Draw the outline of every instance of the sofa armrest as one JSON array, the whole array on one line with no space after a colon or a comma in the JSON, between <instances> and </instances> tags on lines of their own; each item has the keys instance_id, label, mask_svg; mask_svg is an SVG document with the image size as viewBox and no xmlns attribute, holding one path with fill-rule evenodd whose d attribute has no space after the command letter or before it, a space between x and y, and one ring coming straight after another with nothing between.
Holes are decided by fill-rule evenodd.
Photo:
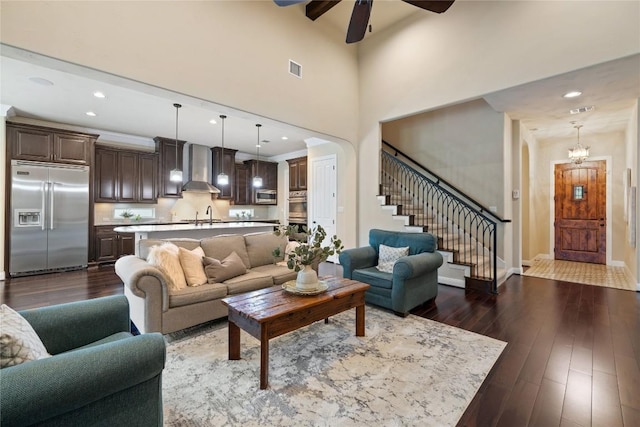
<instances>
[{"instance_id":1,"label":"sofa armrest","mask_svg":"<svg viewBox=\"0 0 640 427\"><path fill-rule=\"evenodd\" d=\"M19 312L35 330L50 354L56 354L94 342L118 332L130 332L129 307L127 299L121 295L100 298L26 310Z\"/></svg>"},{"instance_id":2,"label":"sofa armrest","mask_svg":"<svg viewBox=\"0 0 640 427\"><path fill-rule=\"evenodd\" d=\"M161 374L165 363L165 341L160 333L152 333L133 337L25 363L0 370L0 389L1 425L27 425L36 424L45 420L77 409L124 390L131 389L132 394L136 392L135 386Z\"/></svg>"},{"instance_id":3,"label":"sofa armrest","mask_svg":"<svg viewBox=\"0 0 640 427\"><path fill-rule=\"evenodd\" d=\"M411 255L402 257L395 262L393 269L393 276L399 278L406 280L414 277L418 277L427 273L437 270L443 263L443 256L438 252L425 252L419 254Z\"/></svg>"},{"instance_id":4,"label":"sofa armrest","mask_svg":"<svg viewBox=\"0 0 640 427\"><path fill-rule=\"evenodd\" d=\"M351 280L353 271L356 269L371 267L376 265L377 254L374 248L370 246L363 247L355 248L344 250L339 254L339 261L343 268L343 277Z\"/></svg>"},{"instance_id":5,"label":"sofa armrest","mask_svg":"<svg viewBox=\"0 0 640 427\"><path fill-rule=\"evenodd\" d=\"M140 298L146 298L149 293L157 293L159 298L162 302L162 311L167 311L169 306L168 287L167 280L164 274L158 269L150 264L145 260L133 255L128 255L118 259L115 264L115 272L121 279L126 287L130 290L132 294ZM140 280L143 278L148 278L156 280Z\"/></svg>"}]
</instances>

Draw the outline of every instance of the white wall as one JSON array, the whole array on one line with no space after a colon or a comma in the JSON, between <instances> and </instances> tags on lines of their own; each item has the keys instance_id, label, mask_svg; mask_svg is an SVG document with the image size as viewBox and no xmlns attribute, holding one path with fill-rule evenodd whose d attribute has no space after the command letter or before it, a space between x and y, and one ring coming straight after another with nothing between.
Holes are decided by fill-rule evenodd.
<instances>
[{"instance_id":1,"label":"white wall","mask_svg":"<svg viewBox=\"0 0 640 427\"><path fill-rule=\"evenodd\" d=\"M344 44L343 35L335 32L328 33L305 17L300 6L282 8L269 1L165 1L121 2L104 1L88 2L78 1L64 2L30 1L26 2L2 2L0 33L3 43L203 99L348 140L355 140L358 112L356 46ZM302 65L302 80L287 73L290 59Z\"/></svg>"},{"instance_id":2,"label":"white wall","mask_svg":"<svg viewBox=\"0 0 640 427\"><path fill-rule=\"evenodd\" d=\"M505 181L503 170L504 160L502 150L504 139L503 133L504 123L503 114L495 112L485 101L480 99L384 123L382 127L382 139L396 147L463 192L470 195L486 207L496 206L499 214L504 214L503 186Z\"/></svg>"},{"instance_id":3,"label":"white wall","mask_svg":"<svg viewBox=\"0 0 640 427\"><path fill-rule=\"evenodd\" d=\"M367 230L376 226L375 218L377 183L371 177L371 170L378 170L378 149L381 137L379 123L409 116L477 98L488 93L639 52L638 23L640 3L607 1L580 2L566 1L547 2L527 1L509 2L476 1L472 2L456 2L444 15L417 14L395 26L393 30L382 32L363 41L359 48L360 92L359 140L357 149L359 166L358 231L360 244L365 244ZM503 155L502 147L492 155Z\"/></svg>"}]
</instances>

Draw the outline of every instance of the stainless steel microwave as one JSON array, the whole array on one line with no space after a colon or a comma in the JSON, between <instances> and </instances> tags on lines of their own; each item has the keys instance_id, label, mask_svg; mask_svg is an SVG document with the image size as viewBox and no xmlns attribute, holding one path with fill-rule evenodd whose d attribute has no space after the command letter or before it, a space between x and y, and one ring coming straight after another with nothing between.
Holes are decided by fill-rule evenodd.
<instances>
[{"instance_id":1,"label":"stainless steel microwave","mask_svg":"<svg viewBox=\"0 0 640 427\"><path fill-rule=\"evenodd\" d=\"M277 205L277 190L258 189L255 193L255 203L260 204Z\"/></svg>"}]
</instances>

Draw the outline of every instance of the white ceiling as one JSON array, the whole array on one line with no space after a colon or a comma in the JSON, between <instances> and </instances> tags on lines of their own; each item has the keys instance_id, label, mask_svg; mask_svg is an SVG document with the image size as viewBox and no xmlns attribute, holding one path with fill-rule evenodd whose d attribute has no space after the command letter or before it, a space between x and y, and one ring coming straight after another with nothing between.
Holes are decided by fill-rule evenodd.
<instances>
[{"instance_id":1,"label":"white ceiling","mask_svg":"<svg viewBox=\"0 0 640 427\"><path fill-rule=\"evenodd\" d=\"M209 146L220 145L221 133L219 114L226 114L225 129L225 146L247 153L255 154L257 138L255 123L261 123L260 140L270 142L261 144L260 156L273 157L306 150L305 140L312 138L324 139L324 135L199 99L22 51L3 45L0 58L0 104L12 107L17 116L93 129L106 141L123 142L132 136L136 142L152 145L153 136L175 137L175 101L183 105L179 112L178 139ZM571 120L584 125L580 135L624 130L630 118L633 105L640 96L640 54L485 95L484 99L497 111L508 113L511 118L521 120L538 140L564 138L575 134ZM430 13L400 1L376 1L371 17L374 34L415 13ZM317 20L345 34L354 1L341 2ZM594 111L576 115L569 115L568 109L594 105ZM569 100L561 97L568 90L581 90L583 96ZM54 84L47 86L30 81L34 76L48 80ZM95 98L92 94L97 90L104 92L106 99ZM85 116L86 111L95 111L96 117ZM219 120L217 125L209 124L210 119ZM300 10L304 16L304 5L296 5Z\"/></svg>"}]
</instances>

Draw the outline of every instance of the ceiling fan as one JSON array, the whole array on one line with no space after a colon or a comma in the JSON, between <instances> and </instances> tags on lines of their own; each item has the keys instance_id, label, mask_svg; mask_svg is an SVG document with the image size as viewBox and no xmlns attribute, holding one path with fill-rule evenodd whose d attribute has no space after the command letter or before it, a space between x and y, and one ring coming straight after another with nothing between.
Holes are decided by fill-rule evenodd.
<instances>
[{"instance_id":1,"label":"ceiling fan","mask_svg":"<svg viewBox=\"0 0 640 427\"><path fill-rule=\"evenodd\" d=\"M373 0L356 0L347 31L346 43L355 43L363 39L367 29L372 8ZM321 16L342 0L312 0L306 6L306 15L309 19L314 20ZM419 0L402 0L402 1L426 10L437 13L443 13L453 4L455 0L433 0L429 1ZM279 6L289 6L307 1L308 0L273 0Z\"/></svg>"}]
</instances>

